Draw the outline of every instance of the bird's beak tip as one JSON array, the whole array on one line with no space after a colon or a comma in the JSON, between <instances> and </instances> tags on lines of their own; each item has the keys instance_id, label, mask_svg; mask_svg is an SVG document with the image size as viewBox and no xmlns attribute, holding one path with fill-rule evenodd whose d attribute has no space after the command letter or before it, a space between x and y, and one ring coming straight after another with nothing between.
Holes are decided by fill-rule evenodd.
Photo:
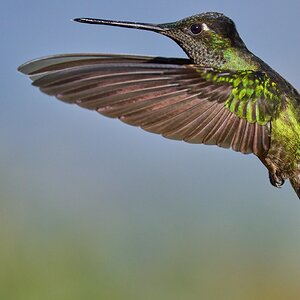
<instances>
[{"instance_id":1,"label":"bird's beak tip","mask_svg":"<svg viewBox=\"0 0 300 300\"><path fill-rule=\"evenodd\" d=\"M90 20L88 20L85 18L74 18L70 20L72 21L81 23L85 23L89 21Z\"/></svg>"}]
</instances>

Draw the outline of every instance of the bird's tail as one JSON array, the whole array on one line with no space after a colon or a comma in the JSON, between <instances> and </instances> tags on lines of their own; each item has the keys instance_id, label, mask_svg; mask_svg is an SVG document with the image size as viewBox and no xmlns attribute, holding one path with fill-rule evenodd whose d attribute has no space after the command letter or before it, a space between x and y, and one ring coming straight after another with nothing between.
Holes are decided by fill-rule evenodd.
<instances>
[{"instance_id":1,"label":"bird's tail","mask_svg":"<svg viewBox=\"0 0 300 300\"><path fill-rule=\"evenodd\" d=\"M291 178L290 177L290 182L298 197L300 200L300 174L297 174L299 175Z\"/></svg>"}]
</instances>

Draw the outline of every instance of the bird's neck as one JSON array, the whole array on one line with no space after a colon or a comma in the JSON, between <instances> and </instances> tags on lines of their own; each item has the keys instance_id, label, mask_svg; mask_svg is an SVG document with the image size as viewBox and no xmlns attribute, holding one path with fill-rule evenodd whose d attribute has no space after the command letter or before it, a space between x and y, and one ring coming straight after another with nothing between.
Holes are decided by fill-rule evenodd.
<instances>
[{"instance_id":1,"label":"bird's neck","mask_svg":"<svg viewBox=\"0 0 300 300\"><path fill-rule=\"evenodd\" d=\"M249 70L256 71L260 69L261 68L261 64L259 59L248 50L243 48L229 48L224 51L223 50L224 63L221 67L228 70L236 71L240 71Z\"/></svg>"},{"instance_id":2,"label":"bird's neck","mask_svg":"<svg viewBox=\"0 0 300 300\"><path fill-rule=\"evenodd\" d=\"M198 51L194 52L186 51L190 58L197 64L202 66L231 71L240 71L251 70L256 71L261 69L262 65L260 60L246 48L234 48L230 47L226 48L220 48L216 47L212 48L204 47L201 49L197 49Z\"/></svg>"}]
</instances>

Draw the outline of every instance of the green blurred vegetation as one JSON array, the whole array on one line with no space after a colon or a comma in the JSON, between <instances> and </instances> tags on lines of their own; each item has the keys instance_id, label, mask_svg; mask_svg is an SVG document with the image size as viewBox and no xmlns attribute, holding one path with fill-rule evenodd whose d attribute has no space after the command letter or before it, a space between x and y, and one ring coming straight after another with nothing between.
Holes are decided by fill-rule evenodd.
<instances>
[{"instance_id":1,"label":"green blurred vegetation","mask_svg":"<svg viewBox=\"0 0 300 300\"><path fill-rule=\"evenodd\" d=\"M16 192L17 198L7 198L2 194L0 229L1 246L0 251L0 299L11 300L58 300L109 299L113 300L156 299L241 299L245 300L256 299L298 299L300 292L299 280L300 272L298 229L299 225L291 212L291 220L287 221L288 210L284 211L283 216L278 219L280 212L264 205L265 212L259 212L252 206L253 211L243 211L245 203L229 210L224 206L219 209L207 206L207 212L203 212L203 207L195 206L183 210L179 199L174 199L174 203L160 204L156 202L141 205L137 210L135 201L127 201L126 205L120 203L122 209L108 206L105 200L99 197L99 204L83 198L81 205L75 202L75 207L64 198L60 199L64 204L47 204L39 205L37 201L23 198ZM154 206L154 210L149 212L149 206Z\"/></svg>"}]
</instances>

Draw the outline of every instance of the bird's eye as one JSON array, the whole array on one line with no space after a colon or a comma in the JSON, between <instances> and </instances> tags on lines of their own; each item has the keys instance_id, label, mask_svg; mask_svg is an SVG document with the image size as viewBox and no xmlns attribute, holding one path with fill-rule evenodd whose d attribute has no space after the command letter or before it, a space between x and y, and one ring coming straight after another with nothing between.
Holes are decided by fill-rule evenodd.
<instances>
[{"instance_id":1,"label":"bird's eye","mask_svg":"<svg viewBox=\"0 0 300 300\"><path fill-rule=\"evenodd\" d=\"M202 28L201 24L193 24L192 26L191 24L190 31L195 35L199 34L202 30Z\"/></svg>"}]
</instances>

